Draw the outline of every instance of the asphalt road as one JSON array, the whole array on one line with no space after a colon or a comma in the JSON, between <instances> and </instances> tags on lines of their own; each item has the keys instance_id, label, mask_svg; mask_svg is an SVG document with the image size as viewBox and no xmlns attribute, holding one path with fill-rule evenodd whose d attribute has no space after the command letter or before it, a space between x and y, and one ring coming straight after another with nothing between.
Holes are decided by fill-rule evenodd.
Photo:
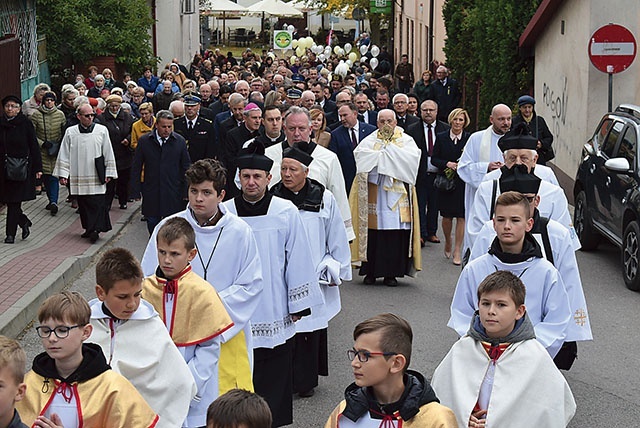
<instances>
[{"instance_id":1,"label":"asphalt road","mask_svg":"<svg viewBox=\"0 0 640 428\"><path fill-rule=\"evenodd\" d=\"M594 342L579 344L579 357L571 371L564 373L572 389L578 405L577 413L569 427L640 427L640 372L639 368L640 334L636 329L640 327L640 293L632 292L625 288L620 271L620 252L611 245L605 244L597 251L588 253L578 252L578 259L588 304L594 336ZM450 303L460 270L443 257L443 244L429 244L423 253L423 270L417 279L403 278L397 288L389 288L383 285L367 286L360 284L359 278L342 286L342 311L329 326L330 376L322 379L313 398L294 399L294 427L322 427L331 411L342 398L344 389L353 380L345 351L353 345L352 332L355 325L366 318L382 312L393 312L407 319L413 327L414 339L411 367L430 378L435 368L457 338L456 333L446 327ZM112 245L126 247L141 257L148 238L146 227L136 215ZM81 292L88 298L94 298L94 263L74 281L70 288ZM28 328L21 340L30 360L42 350L33 328Z\"/></svg>"}]
</instances>

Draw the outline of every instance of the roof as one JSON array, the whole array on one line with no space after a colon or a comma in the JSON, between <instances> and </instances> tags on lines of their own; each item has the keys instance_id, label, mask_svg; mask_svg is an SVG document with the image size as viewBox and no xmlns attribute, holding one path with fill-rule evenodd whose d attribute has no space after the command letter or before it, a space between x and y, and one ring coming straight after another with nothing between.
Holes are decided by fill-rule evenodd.
<instances>
[{"instance_id":1,"label":"roof","mask_svg":"<svg viewBox=\"0 0 640 428\"><path fill-rule=\"evenodd\" d=\"M519 39L519 48L532 48L535 44L540 36L545 30L559 8L564 2L564 0L543 0L522 34Z\"/></svg>"}]
</instances>

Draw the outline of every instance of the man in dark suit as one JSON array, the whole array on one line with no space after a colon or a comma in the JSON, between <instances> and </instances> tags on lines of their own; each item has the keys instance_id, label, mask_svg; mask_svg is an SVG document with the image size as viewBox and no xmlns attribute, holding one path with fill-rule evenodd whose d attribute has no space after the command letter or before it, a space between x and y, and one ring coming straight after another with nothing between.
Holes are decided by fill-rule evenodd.
<instances>
[{"instance_id":1,"label":"man in dark suit","mask_svg":"<svg viewBox=\"0 0 640 428\"><path fill-rule=\"evenodd\" d=\"M219 95L219 99L213 103L209 104L209 108L213 113L214 119L219 113L223 112L228 111L229 108L228 103L229 97L233 91L229 86L225 85L220 88Z\"/></svg>"},{"instance_id":2,"label":"man in dark suit","mask_svg":"<svg viewBox=\"0 0 640 428\"><path fill-rule=\"evenodd\" d=\"M242 114L244 118L243 124L234 127L228 131L226 138L224 147L227 172L227 194L224 199L231 199L239 194L239 190L234 182L237 166L237 157L246 142L258 136L258 132L261 125L262 117L262 110L254 103L250 103L245 106Z\"/></svg>"},{"instance_id":3,"label":"man in dark suit","mask_svg":"<svg viewBox=\"0 0 640 428\"><path fill-rule=\"evenodd\" d=\"M353 150L360 141L376 130L374 126L361 122L357 118L357 107L352 102L341 106L338 111L341 123L341 125L331 133L331 140L328 148L335 153L340 161L341 167L345 181L346 189L348 194L356 174L356 165Z\"/></svg>"},{"instance_id":4,"label":"man in dark suit","mask_svg":"<svg viewBox=\"0 0 640 428\"><path fill-rule=\"evenodd\" d=\"M354 102L358 110L358 120L373 126L377 128L377 112L373 110L370 110L369 100L368 96L364 93L357 93L354 98Z\"/></svg>"},{"instance_id":5,"label":"man in dark suit","mask_svg":"<svg viewBox=\"0 0 640 428\"><path fill-rule=\"evenodd\" d=\"M455 108L458 107L461 100L461 93L458 86L458 82L450 77L448 69L442 65L437 68L436 74L437 79L431 83L431 87L433 99L437 102L439 110L437 119L441 121L447 121L449 113Z\"/></svg>"},{"instance_id":6,"label":"man in dark suit","mask_svg":"<svg viewBox=\"0 0 640 428\"><path fill-rule=\"evenodd\" d=\"M353 103L353 97L351 93L348 89L343 89L336 95L335 102L337 107L336 114L342 105ZM327 125L327 132L331 132L343 124L337 115L337 120L333 123Z\"/></svg>"},{"instance_id":7,"label":"man in dark suit","mask_svg":"<svg viewBox=\"0 0 640 428\"><path fill-rule=\"evenodd\" d=\"M334 123L338 120L337 113L337 107L335 102L330 100L326 99L324 92L325 85L321 82L317 81L311 88L311 90L314 94L316 99L316 104L319 104L323 109L328 124Z\"/></svg>"},{"instance_id":8,"label":"man in dark suit","mask_svg":"<svg viewBox=\"0 0 640 428\"><path fill-rule=\"evenodd\" d=\"M232 129L241 125L244 121L243 114L244 108L247 103L245 98L239 94L235 93L230 96L228 104L229 104L229 110L218 114L214 122L218 144L223 147L226 140L227 133Z\"/></svg>"},{"instance_id":9,"label":"man in dark suit","mask_svg":"<svg viewBox=\"0 0 640 428\"><path fill-rule=\"evenodd\" d=\"M393 109L396 113L396 117L397 125L406 131L410 125L421 122L417 116L407 114L408 104L409 100L407 95L403 93L397 93L393 98Z\"/></svg>"},{"instance_id":10,"label":"man in dark suit","mask_svg":"<svg viewBox=\"0 0 640 428\"><path fill-rule=\"evenodd\" d=\"M174 121L174 131L182 136L185 140L188 148L190 159L194 162L201 159L210 158L221 159L221 151L215 140L215 132L213 122L200 114L201 105L200 98L194 95L186 95L184 98L185 115Z\"/></svg>"},{"instance_id":11,"label":"man in dark suit","mask_svg":"<svg viewBox=\"0 0 640 428\"><path fill-rule=\"evenodd\" d=\"M438 222L437 190L432 186L439 169L432 165L430 159L436 139L437 134L451 129L449 125L441 121L436 121L438 106L433 100L427 100L422 103L420 110L422 120L409 126L406 131L415 141L417 145L421 150L421 155L416 184L420 222L421 243L424 247L425 240L436 244L440 242L436 235Z\"/></svg>"}]
</instances>

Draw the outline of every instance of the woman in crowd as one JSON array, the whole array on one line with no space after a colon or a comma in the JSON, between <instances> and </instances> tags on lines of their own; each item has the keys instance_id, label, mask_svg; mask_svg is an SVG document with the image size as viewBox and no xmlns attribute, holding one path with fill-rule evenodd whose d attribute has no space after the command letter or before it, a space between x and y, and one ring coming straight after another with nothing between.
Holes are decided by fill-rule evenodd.
<instances>
[{"instance_id":1,"label":"woman in crowd","mask_svg":"<svg viewBox=\"0 0 640 428\"><path fill-rule=\"evenodd\" d=\"M312 122L311 126L313 132L312 136L312 140L317 144L322 146L328 148L331 138L331 134L325 130L327 123L326 119L325 114L322 108L318 107L312 107L310 110L310 114Z\"/></svg>"},{"instance_id":2,"label":"woman in crowd","mask_svg":"<svg viewBox=\"0 0 640 428\"><path fill-rule=\"evenodd\" d=\"M45 186L48 202L45 209L50 211L51 216L55 216L58 211L59 181L57 177L52 176L61 142L63 135L63 131L66 120L65 113L56 107L56 102L57 98L54 92L46 92L43 98L43 101L38 110L35 114L31 116L31 120L34 126L42 160L42 169L43 175L42 180Z\"/></svg>"},{"instance_id":3,"label":"woman in crowd","mask_svg":"<svg viewBox=\"0 0 640 428\"><path fill-rule=\"evenodd\" d=\"M102 91L106 89L109 93L111 91L105 85L105 77L101 74L97 74L94 79L94 86L89 89L87 93L88 97L96 98L100 98Z\"/></svg>"},{"instance_id":4,"label":"woman in crowd","mask_svg":"<svg viewBox=\"0 0 640 428\"><path fill-rule=\"evenodd\" d=\"M425 100L430 99L431 95L431 90L430 86L431 80L431 72L428 70L424 70L422 74L421 79L416 82L414 86L413 91L419 98L419 104L421 105Z\"/></svg>"},{"instance_id":5,"label":"woman in crowd","mask_svg":"<svg viewBox=\"0 0 640 428\"><path fill-rule=\"evenodd\" d=\"M164 88L163 82L164 80L168 80L171 82L172 92L173 93L181 92L179 87L175 81L175 77L174 73L170 71L166 71L163 76L161 80L160 80L155 92L157 94L163 91L163 86Z\"/></svg>"},{"instance_id":6,"label":"woman in crowd","mask_svg":"<svg viewBox=\"0 0 640 428\"><path fill-rule=\"evenodd\" d=\"M51 91L50 87L46 83L41 83L36 85L33 91L33 96L23 103L22 108L22 113L28 117L34 114L38 109L42 102L44 94L49 91Z\"/></svg>"},{"instance_id":7,"label":"woman in crowd","mask_svg":"<svg viewBox=\"0 0 640 428\"><path fill-rule=\"evenodd\" d=\"M2 162L2 171L0 175L0 202L5 203L7 207L6 232L5 243L13 245L18 225L22 230L22 240L29 236L32 223L22 211L21 202L35 199L35 180L42 177L42 162L33 124L28 119L21 111L21 101L19 97L10 94L2 99L3 114L0 118L0 162Z\"/></svg>"},{"instance_id":8,"label":"woman in crowd","mask_svg":"<svg viewBox=\"0 0 640 428\"><path fill-rule=\"evenodd\" d=\"M408 98L408 101L407 114L415 116L418 114L419 99L417 95L416 94L411 92L407 94Z\"/></svg>"},{"instance_id":9,"label":"woman in crowd","mask_svg":"<svg viewBox=\"0 0 640 428\"><path fill-rule=\"evenodd\" d=\"M441 172L454 176L455 188L451 191L439 191L438 198L438 205L442 220L442 226L445 239L444 255L447 259L451 257L452 246L451 235L454 217L456 219L455 238L453 250L453 265L461 265L461 249L464 237L465 223L465 209L464 204L465 184L456 173L458 163L470 133L463 130L471 123L468 114L464 109L456 108L449 114L448 119L451 129L438 134L436 140L431 161L433 165L439 168Z\"/></svg>"},{"instance_id":10,"label":"woman in crowd","mask_svg":"<svg viewBox=\"0 0 640 428\"><path fill-rule=\"evenodd\" d=\"M169 70L174 74L174 80L177 85L178 85L179 91L179 92L183 92L184 90L183 86L185 81L186 79L187 81L187 76L180 70L179 65L175 63L171 63L169 66Z\"/></svg>"},{"instance_id":11,"label":"woman in crowd","mask_svg":"<svg viewBox=\"0 0 640 428\"><path fill-rule=\"evenodd\" d=\"M518 124L523 123L527 125L530 134L538 139L537 149L538 157L537 164L544 165L555 157L552 145L553 141L553 137L544 119L536 114L534 109L535 99L527 94L518 98L519 112L512 120L512 129L515 129Z\"/></svg>"}]
</instances>

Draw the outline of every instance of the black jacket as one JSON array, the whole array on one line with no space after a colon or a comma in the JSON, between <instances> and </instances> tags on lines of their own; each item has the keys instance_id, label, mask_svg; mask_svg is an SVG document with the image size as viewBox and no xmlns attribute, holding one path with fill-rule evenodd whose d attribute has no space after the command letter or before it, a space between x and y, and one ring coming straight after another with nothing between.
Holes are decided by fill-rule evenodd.
<instances>
[{"instance_id":1,"label":"black jacket","mask_svg":"<svg viewBox=\"0 0 640 428\"><path fill-rule=\"evenodd\" d=\"M187 192L185 173L191 163L186 143L183 137L175 132L171 134L166 143L161 146L156 138L156 132L152 131L144 135L139 139L134 158L131 176L134 194L142 192L143 197L142 204L142 215L165 217L184 209ZM140 183L140 177L144 166L144 183Z\"/></svg>"},{"instance_id":2,"label":"black jacket","mask_svg":"<svg viewBox=\"0 0 640 428\"><path fill-rule=\"evenodd\" d=\"M432 82L430 86L432 99L436 101L438 105L438 113L437 118L438 120L447 121L449 115L452 110L458 107L461 100L462 95L459 88L458 83L455 79L447 78L445 86L441 81L437 79Z\"/></svg>"},{"instance_id":3,"label":"black jacket","mask_svg":"<svg viewBox=\"0 0 640 428\"><path fill-rule=\"evenodd\" d=\"M5 115L0 113L0 202L16 203L35 199L35 174L42 171L42 162L40 149L38 145L34 125L21 111L14 119L8 120ZM29 168L26 180L21 182L8 180L5 175L5 156L23 158L28 157Z\"/></svg>"},{"instance_id":4,"label":"black jacket","mask_svg":"<svg viewBox=\"0 0 640 428\"><path fill-rule=\"evenodd\" d=\"M545 120L534 112L531 120L528 124L524 119L521 114L518 114L512 118L512 129L515 129L518 124L523 123L528 127L529 134L537 138L540 142L542 146L541 148L537 150L539 157L537 163L542 165L546 165L545 156L547 151L551 148L553 141L553 136L548 127Z\"/></svg>"},{"instance_id":5,"label":"black jacket","mask_svg":"<svg viewBox=\"0 0 640 428\"><path fill-rule=\"evenodd\" d=\"M411 419L420 411L420 407L432 402L439 402L434 391L426 380L423 375L415 371L408 370L404 377L405 386L405 390L400 400L394 403L384 405L380 405L376 400L369 387L360 387L353 383L346 389L345 394L346 407L342 413L343 416L354 422L359 419L369 411L373 411L372 417L378 419L382 419L383 415L388 414L390 415L398 411L403 420L407 421Z\"/></svg>"},{"instance_id":6,"label":"black jacket","mask_svg":"<svg viewBox=\"0 0 640 428\"><path fill-rule=\"evenodd\" d=\"M419 122L412 124L407 128L406 133L412 137L421 151L421 155L417 178L417 182L419 182L426 179L427 175L428 145L425 137L423 121L421 118ZM444 132L449 130L450 126L444 122L436 120L435 125L436 138L438 133ZM435 149L435 144L436 140L434 140L434 151Z\"/></svg>"},{"instance_id":7,"label":"black jacket","mask_svg":"<svg viewBox=\"0 0 640 428\"><path fill-rule=\"evenodd\" d=\"M116 162L117 170L127 169L131 167L133 159L133 150L130 146L131 136L131 132L133 121L132 117L128 113L121 109L115 118L107 109L99 117L100 123L107 127ZM121 142L126 139L129 143L125 145Z\"/></svg>"},{"instance_id":8,"label":"black jacket","mask_svg":"<svg viewBox=\"0 0 640 428\"><path fill-rule=\"evenodd\" d=\"M213 122L199 114L195 122L192 130L189 130L187 124L188 119L184 116L174 121L174 131L179 134L185 139L188 149L190 158L192 162L203 159L210 158L222 160L222 150L215 140L215 132Z\"/></svg>"}]
</instances>

